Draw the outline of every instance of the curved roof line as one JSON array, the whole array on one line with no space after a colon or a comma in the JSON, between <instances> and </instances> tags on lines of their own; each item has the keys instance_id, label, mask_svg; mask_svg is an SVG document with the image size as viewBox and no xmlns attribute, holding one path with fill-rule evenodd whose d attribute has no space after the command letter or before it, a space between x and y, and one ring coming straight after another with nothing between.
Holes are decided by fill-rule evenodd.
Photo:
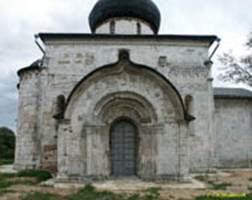
<instances>
[{"instance_id":1,"label":"curved roof line","mask_svg":"<svg viewBox=\"0 0 252 200\"><path fill-rule=\"evenodd\" d=\"M131 65L135 67L140 69L144 69L157 75L158 76L169 85L170 85L173 90L177 95L177 96L179 99L181 106L183 110L184 118L187 121L191 121L195 120L195 117L190 115L186 110L182 97L176 87L162 74L156 70L148 66L140 64L135 63L130 60L128 51L124 50L121 50L119 53L119 59L117 62L105 65L98 68L94 70L82 78L75 86L68 97L66 103L65 107L65 111L69 104L72 97L81 84L87 80L90 77L96 73L102 70L113 67L119 64L122 60L126 61Z\"/></svg>"}]
</instances>

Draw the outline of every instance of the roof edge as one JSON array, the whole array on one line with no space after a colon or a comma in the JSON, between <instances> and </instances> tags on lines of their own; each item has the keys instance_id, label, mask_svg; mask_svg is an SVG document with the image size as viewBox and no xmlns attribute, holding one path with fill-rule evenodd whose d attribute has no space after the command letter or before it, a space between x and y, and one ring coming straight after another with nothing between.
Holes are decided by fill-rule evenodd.
<instances>
[{"instance_id":1,"label":"roof edge","mask_svg":"<svg viewBox=\"0 0 252 200\"><path fill-rule=\"evenodd\" d=\"M20 76L24 73L28 71L34 71L32 70L36 71L39 70L39 71L43 69L42 64L43 63L42 59L38 59L29 66L22 68L17 71L17 75Z\"/></svg>"},{"instance_id":2,"label":"roof edge","mask_svg":"<svg viewBox=\"0 0 252 200\"><path fill-rule=\"evenodd\" d=\"M217 87L215 88L214 89L214 98L217 99L247 99L251 99L252 101L252 91L249 90L245 88L225 88Z\"/></svg>"},{"instance_id":3,"label":"roof edge","mask_svg":"<svg viewBox=\"0 0 252 200\"><path fill-rule=\"evenodd\" d=\"M45 42L48 40L53 40L74 39L145 39L166 40L171 39L184 40L205 41L209 41L210 45L214 42L219 39L216 35L185 35L167 34L147 35L135 35L113 34L102 34L82 33L40 33L38 34L42 41Z\"/></svg>"}]
</instances>

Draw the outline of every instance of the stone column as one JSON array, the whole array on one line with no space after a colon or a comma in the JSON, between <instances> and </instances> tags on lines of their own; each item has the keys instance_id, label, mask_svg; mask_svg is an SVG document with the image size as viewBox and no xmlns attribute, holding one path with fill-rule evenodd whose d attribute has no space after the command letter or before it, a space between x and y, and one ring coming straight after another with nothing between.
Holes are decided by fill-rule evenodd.
<instances>
[{"instance_id":1,"label":"stone column","mask_svg":"<svg viewBox=\"0 0 252 200\"><path fill-rule=\"evenodd\" d=\"M189 138L188 133L188 125L186 121L183 121L179 123L179 130L178 143L178 147L179 165L179 181L182 182L191 182L191 178L189 174L189 168L190 163L189 158L189 153L188 142Z\"/></svg>"},{"instance_id":2,"label":"stone column","mask_svg":"<svg viewBox=\"0 0 252 200\"><path fill-rule=\"evenodd\" d=\"M215 111L214 97L213 84L213 80L211 72L211 70L213 63L212 61L208 61L204 63L208 69L209 73L207 81L208 81L208 106L209 110L208 131L208 143L209 147L208 154L208 171L212 171L214 170L213 167L216 166L217 166L217 158L215 150L216 133L215 124L215 119L214 115Z\"/></svg>"},{"instance_id":3,"label":"stone column","mask_svg":"<svg viewBox=\"0 0 252 200\"><path fill-rule=\"evenodd\" d=\"M57 179L63 181L68 179L67 160L68 156L67 147L67 136L69 133L69 120L61 120L59 124L58 134L57 147L58 151L57 152L57 160L58 170Z\"/></svg>"}]
</instances>

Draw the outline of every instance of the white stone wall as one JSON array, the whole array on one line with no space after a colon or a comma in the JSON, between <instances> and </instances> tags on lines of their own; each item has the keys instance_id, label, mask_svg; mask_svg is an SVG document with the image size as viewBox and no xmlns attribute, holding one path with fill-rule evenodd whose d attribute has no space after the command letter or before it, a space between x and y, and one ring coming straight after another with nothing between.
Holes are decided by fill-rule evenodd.
<instances>
[{"instance_id":1,"label":"white stone wall","mask_svg":"<svg viewBox=\"0 0 252 200\"><path fill-rule=\"evenodd\" d=\"M209 151L211 142L208 141L212 134L209 128L209 123L211 116L211 112L213 108L209 107L209 98L211 102L212 93L209 90L209 84L208 80L210 72L209 67L205 66L204 62L208 60L208 42L199 42L175 40L161 40L163 41L141 39L137 40L117 40L109 39L105 41L91 38L80 40L68 40L52 41L46 42L45 69L41 88L37 91L41 96L39 116L39 129L33 132L34 135L38 134L41 141L40 149L41 157L40 164L46 166L51 163L55 163L57 158L53 150L57 143L59 126L53 118L55 111L57 95L63 95L67 98L72 90L79 81L88 74L98 68L108 64L115 63L118 59L118 53L120 49L125 49L129 50L131 61L140 64L148 66L163 74L178 90L181 94L183 98L187 95L191 95L193 98L194 109L192 113L196 118L193 129L189 145L191 154L190 165L194 170L201 168L206 170L210 167L211 159ZM168 158L167 151L175 148L175 140L178 135L173 127L171 132L166 126L167 138L160 135L157 140L160 144L158 148L160 153L158 158L160 165L157 169L160 175L165 174L165 166L169 164L166 159ZM84 173L88 168L90 173L93 166L82 167L84 156L77 154L71 158L73 159L79 158L78 170L72 168L73 172L79 172ZM76 143L82 141L72 140L71 129L66 130L68 141L73 148L79 147L84 148L82 144ZM173 154L169 154L169 159L177 162ZM172 166L168 169L175 172L177 170L175 166ZM87 108L92 99L85 102ZM21 116L24 116L24 110L20 109ZM136 90L142 88L134 85ZM21 102L26 100L21 96ZM23 122L19 126L26 126ZM105 155L98 153L102 158ZM27 152L32 151L26 148ZM72 162L71 159L65 162ZM153 90L153 95L157 92ZM168 146L166 150L166 141ZM92 155L87 157L91 159ZM27 136L23 136L25 140ZM185 158L183 162L187 162ZM83 127L79 126L80 130ZM64 171L64 168L59 171Z\"/></svg>"},{"instance_id":2,"label":"white stone wall","mask_svg":"<svg viewBox=\"0 0 252 200\"><path fill-rule=\"evenodd\" d=\"M216 112L215 110L216 135L216 143L215 148L218 162L216 166L220 167L232 168L239 167L252 167L252 111L252 101L243 99L216 99L215 102Z\"/></svg>"},{"instance_id":3,"label":"white stone wall","mask_svg":"<svg viewBox=\"0 0 252 200\"><path fill-rule=\"evenodd\" d=\"M21 169L33 169L38 167L40 163L40 148L39 125L39 115L40 95L40 71L36 70L33 70L29 72L22 73L20 77L19 92L18 114L17 129L16 143L15 164L15 168L20 170Z\"/></svg>"},{"instance_id":4,"label":"white stone wall","mask_svg":"<svg viewBox=\"0 0 252 200\"><path fill-rule=\"evenodd\" d=\"M55 86L59 87L59 90L67 96L76 83L87 74L100 67L117 61L119 49L129 49L131 60L137 63L152 67L167 77L175 86L183 96L189 95L193 96L193 101L194 107L193 114L197 117L193 127L194 132L190 139L191 141L190 149L191 153L191 166L193 170L201 169L206 171L212 163L210 152L212 141L212 133L209 127L209 122L211 117L211 113L213 109L208 105L212 98L212 93L209 89L209 79L210 69L203 63L208 60L208 44L203 42L195 42L189 41L185 42L173 40L173 41L168 40L160 42L149 40L128 41L124 40L120 41L111 40L101 41L87 40L75 42L69 41L51 42L47 47L47 54L50 58L49 67L50 74L55 74Z\"/></svg>"},{"instance_id":5,"label":"white stone wall","mask_svg":"<svg viewBox=\"0 0 252 200\"><path fill-rule=\"evenodd\" d=\"M141 34L154 34L154 32L146 22L137 19L129 18L123 19L119 18L115 18L107 21L98 27L97 28L95 32L95 33L100 34L111 34L111 22L114 22L114 34L134 34L132 35ZM140 32L138 32L138 23L140 26Z\"/></svg>"}]
</instances>

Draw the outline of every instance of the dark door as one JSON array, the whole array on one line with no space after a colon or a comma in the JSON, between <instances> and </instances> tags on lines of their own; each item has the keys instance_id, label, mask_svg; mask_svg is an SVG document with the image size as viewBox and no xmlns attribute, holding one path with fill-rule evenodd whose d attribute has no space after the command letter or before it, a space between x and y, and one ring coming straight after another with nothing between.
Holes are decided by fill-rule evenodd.
<instances>
[{"instance_id":1,"label":"dark door","mask_svg":"<svg viewBox=\"0 0 252 200\"><path fill-rule=\"evenodd\" d=\"M115 176L132 176L136 175L136 168L137 146L137 136L136 127L131 123L125 120L120 120L113 125L111 131L111 155L112 175Z\"/></svg>"}]
</instances>

